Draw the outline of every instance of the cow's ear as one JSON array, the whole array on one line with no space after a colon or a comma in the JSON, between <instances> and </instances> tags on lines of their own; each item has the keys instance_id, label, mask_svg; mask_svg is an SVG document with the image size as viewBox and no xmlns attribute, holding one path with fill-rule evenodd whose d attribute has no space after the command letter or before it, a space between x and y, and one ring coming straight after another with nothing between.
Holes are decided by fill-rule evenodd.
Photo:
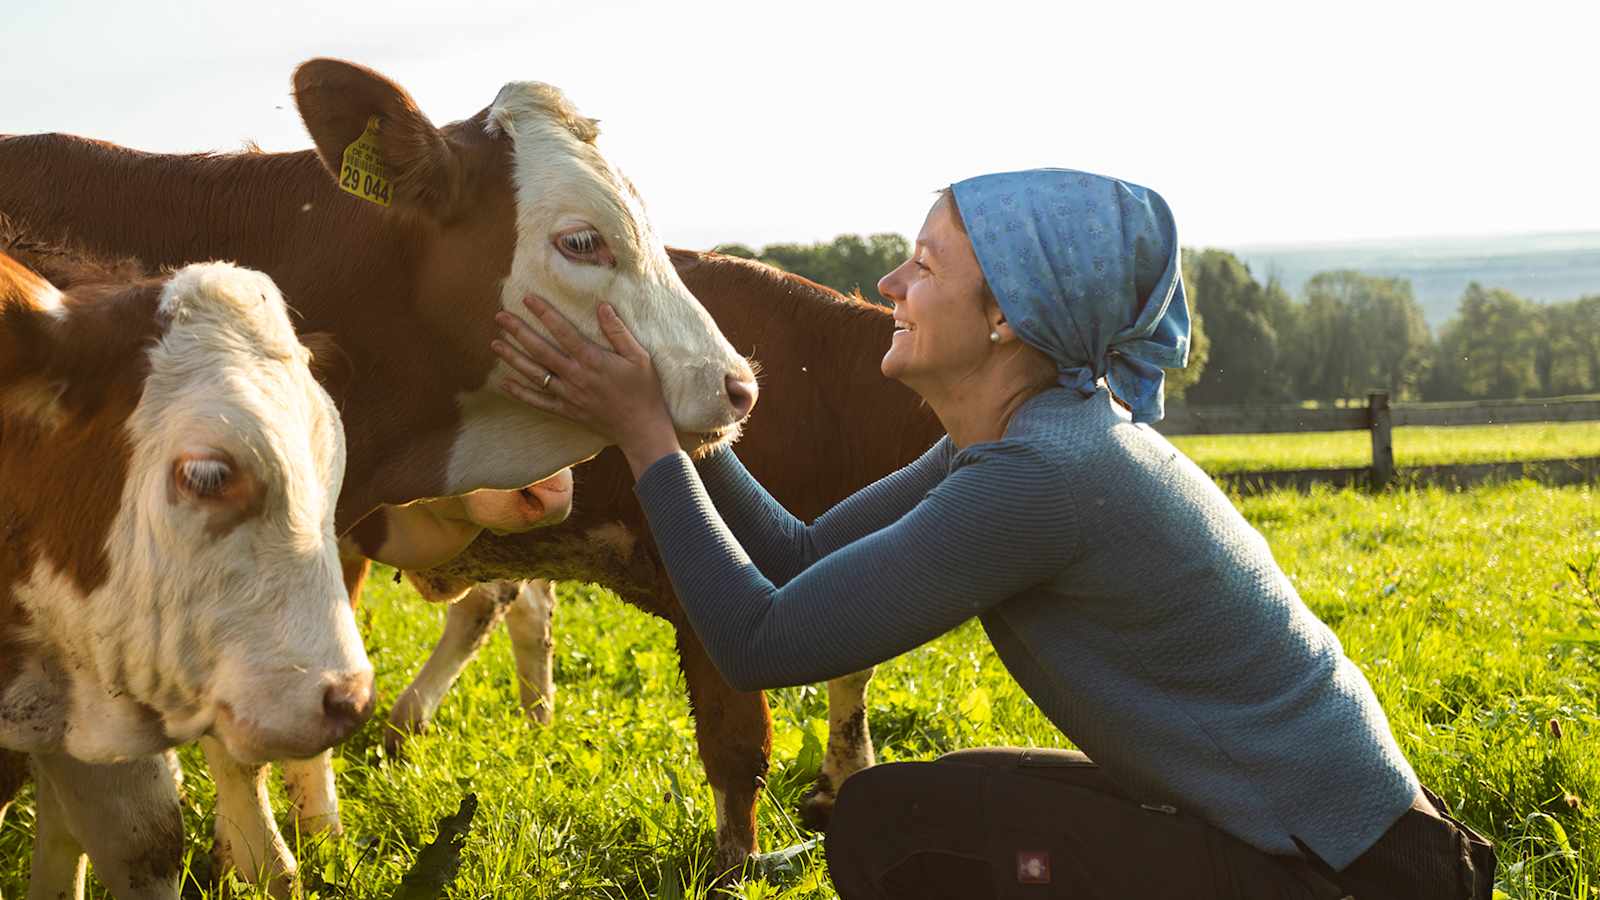
<instances>
[{"instance_id":1,"label":"cow's ear","mask_svg":"<svg viewBox=\"0 0 1600 900\"><path fill-rule=\"evenodd\" d=\"M299 335L300 342L311 352L309 367L313 375L328 393L338 401L345 393L354 379L354 366L346 353L339 347L333 334L328 332L313 332Z\"/></svg>"},{"instance_id":2,"label":"cow's ear","mask_svg":"<svg viewBox=\"0 0 1600 900\"><path fill-rule=\"evenodd\" d=\"M61 303L59 291L38 275L4 253L0 251L0 385L40 370L57 346L57 327L49 310Z\"/></svg>"},{"instance_id":3,"label":"cow's ear","mask_svg":"<svg viewBox=\"0 0 1600 900\"><path fill-rule=\"evenodd\" d=\"M452 147L401 87L373 70L346 61L322 58L308 61L297 68L293 77L295 102L324 165L335 179L340 178L345 150L362 137L375 117L378 127L376 142L390 183L391 203L441 219L449 218L458 203L462 189L461 166Z\"/></svg>"}]
</instances>

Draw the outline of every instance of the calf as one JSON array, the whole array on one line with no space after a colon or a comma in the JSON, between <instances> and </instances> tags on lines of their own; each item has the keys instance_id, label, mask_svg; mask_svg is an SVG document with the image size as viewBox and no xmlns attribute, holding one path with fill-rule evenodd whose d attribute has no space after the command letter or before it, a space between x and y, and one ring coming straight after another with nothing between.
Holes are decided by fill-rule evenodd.
<instances>
[{"instance_id":1,"label":"calf","mask_svg":"<svg viewBox=\"0 0 1600 900\"><path fill-rule=\"evenodd\" d=\"M718 862L724 869L739 864L756 849L755 807L770 755L771 719L763 694L734 691L709 660L679 606L632 491L633 477L614 447L575 469L577 501L571 516L560 525L512 536L482 535L459 557L428 571L408 573L423 596L446 599L466 595L452 610L440 646L391 712L391 747L406 731L421 727L471 655L504 616L512 633L525 700L536 719L549 716L549 602L549 582L520 583L525 579L568 579L606 584L624 599L673 623L693 710L700 755L716 797ZM801 519L814 519L844 497L914 459L943 433L935 416L909 389L881 375L878 366L894 328L890 311L760 264L725 256L672 250L679 273L738 349L761 362L764 399L737 446L739 457L776 498ZM822 771L805 811L814 822L826 816L840 781L872 760L862 697L870 671L830 682L830 737ZM331 807L332 775L316 762L285 767L291 787L310 785L329 794L306 805L317 810ZM242 802L229 804L230 819L251 822L261 848L278 841L270 807Z\"/></svg>"},{"instance_id":2,"label":"calf","mask_svg":"<svg viewBox=\"0 0 1600 900\"><path fill-rule=\"evenodd\" d=\"M195 264L163 278L137 278L130 266L96 264L7 234L0 253L0 809L20 782L20 754L29 755L37 785L37 818L31 896L82 896L85 850L101 879L119 899L176 897L181 835L174 783L162 751L209 733L241 761L310 756L346 736L371 713L372 673L346 599L334 528L334 504L344 472L345 446L338 410L310 371L311 352L296 336L279 290L265 275L223 263Z\"/></svg>"},{"instance_id":3,"label":"calf","mask_svg":"<svg viewBox=\"0 0 1600 900\"><path fill-rule=\"evenodd\" d=\"M430 565L453 557L485 531L507 535L563 521L571 511L573 478L568 468L547 479L515 492L491 491L379 509L360 524L356 532L374 541L371 557L393 566ZM200 742L217 789L217 806L214 817L213 860L218 871L233 870L250 883L265 881L276 896L288 895L298 865L267 806L266 767L238 761L219 741L203 737ZM342 833L330 751L313 758L283 762L285 788L300 834ZM345 583L352 608L357 602L371 562L349 535L340 541ZM429 599L444 603L455 599L471 585L438 585L418 578L418 586Z\"/></svg>"}]
</instances>

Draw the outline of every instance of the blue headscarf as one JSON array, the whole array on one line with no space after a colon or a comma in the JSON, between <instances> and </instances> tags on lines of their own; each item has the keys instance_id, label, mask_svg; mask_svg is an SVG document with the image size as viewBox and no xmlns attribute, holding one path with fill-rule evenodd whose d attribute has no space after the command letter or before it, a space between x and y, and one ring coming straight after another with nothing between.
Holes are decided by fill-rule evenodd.
<instances>
[{"instance_id":1,"label":"blue headscarf","mask_svg":"<svg viewBox=\"0 0 1600 900\"><path fill-rule=\"evenodd\" d=\"M1086 396L1092 395L1100 378L1131 408L1134 422L1158 422L1163 416L1163 369L1186 366L1190 329L1175 223L1168 205L1155 191L1112 178L1065 169L1040 169L980 176L953 184L953 194L984 275L1008 322L1023 341L1048 355L1058 366L1060 383Z\"/></svg>"}]
</instances>

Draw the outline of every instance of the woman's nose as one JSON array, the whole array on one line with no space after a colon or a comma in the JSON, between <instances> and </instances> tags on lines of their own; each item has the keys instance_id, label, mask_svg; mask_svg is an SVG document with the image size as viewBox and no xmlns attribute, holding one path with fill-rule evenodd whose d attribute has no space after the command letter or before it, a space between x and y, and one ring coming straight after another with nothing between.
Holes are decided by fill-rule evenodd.
<instances>
[{"instance_id":1,"label":"woman's nose","mask_svg":"<svg viewBox=\"0 0 1600 900\"><path fill-rule=\"evenodd\" d=\"M877 287L880 295L893 302L903 301L903 294L900 289L898 274L902 269L898 268L880 278Z\"/></svg>"}]
</instances>

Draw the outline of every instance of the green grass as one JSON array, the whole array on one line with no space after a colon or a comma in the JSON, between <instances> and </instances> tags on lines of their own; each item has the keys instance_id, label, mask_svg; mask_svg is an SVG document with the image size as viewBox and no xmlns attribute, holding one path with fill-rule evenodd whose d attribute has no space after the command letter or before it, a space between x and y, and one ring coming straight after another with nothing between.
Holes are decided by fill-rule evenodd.
<instances>
[{"instance_id":1,"label":"green grass","mask_svg":"<svg viewBox=\"0 0 1600 900\"><path fill-rule=\"evenodd\" d=\"M1512 898L1590 898L1600 894L1600 607L1567 569L1600 558L1600 496L1595 489L1547 488L1519 482L1458 493L1438 491L1278 493L1240 501L1245 513L1265 534L1309 605L1332 626L1382 698L1397 738L1424 780L1501 848L1501 889ZM304 868L332 886L313 893L327 898L387 898L435 826L471 790L483 801L450 898L721 897L706 887L714 815L698 762L669 627L590 587L567 586L557 616L558 693L555 725L542 729L525 721L516 706L509 646L499 634L442 707L434 732L417 740L405 762L380 760L376 724L342 747L339 763L347 837L302 848ZM869 694L871 726L883 760L926 758L953 748L983 744L1062 745L1062 739L1002 670L979 629L970 624L881 668ZM823 693L810 687L773 692L777 734L771 785L760 811L764 850L787 846L802 837L788 817L816 765L825 712ZM443 613L378 576L363 613L383 696L393 699L439 632ZM22 897L32 813L27 797L0 830L0 893ZM193 866L203 872L211 785L191 753L186 803ZM819 853L782 886L749 881L737 897L831 897Z\"/></svg>"},{"instance_id":2,"label":"green grass","mask_svg":"<svg viewBox=\"0 0 1600 900\"><path fill-rule=\"evenodd\" d=\"M1398 467L1600 455L1600 422L1577 422L1455 427L1400 427L1393 430L1393 445ZM1361 467L1371 465L1371 440L1366 430L1294 434L1176 436L1171 442L1209 473L1310 468Z\"/></svg>"}]
</instances>

